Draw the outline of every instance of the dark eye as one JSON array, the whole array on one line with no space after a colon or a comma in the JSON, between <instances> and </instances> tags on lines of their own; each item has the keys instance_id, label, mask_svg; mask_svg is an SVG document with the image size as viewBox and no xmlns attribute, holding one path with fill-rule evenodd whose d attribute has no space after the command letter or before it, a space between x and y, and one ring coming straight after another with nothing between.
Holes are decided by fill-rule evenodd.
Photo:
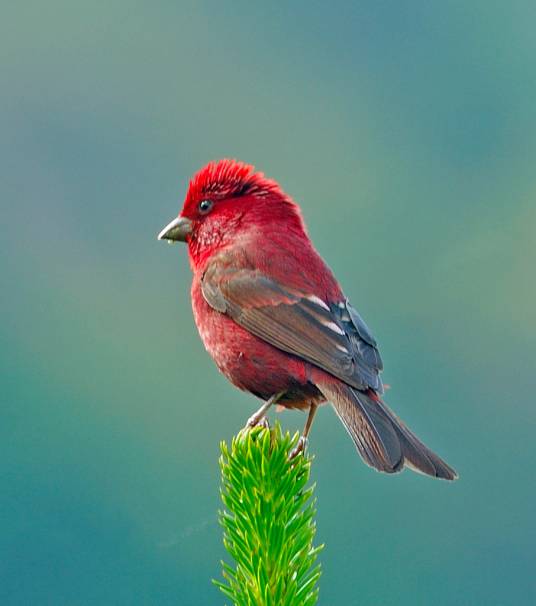
<instances>
[{"instance_id":1,"label":"dark eye","mask_svg":"<svg viewBox=\"0 0 536 606\"><path fill-rule=\"evenodd\" d=\"M213 202L210 200L202 200L199 204L198 206L199 212L203 214L207 214L211 210L213 206Z\"/></svg>"}]
</instances>

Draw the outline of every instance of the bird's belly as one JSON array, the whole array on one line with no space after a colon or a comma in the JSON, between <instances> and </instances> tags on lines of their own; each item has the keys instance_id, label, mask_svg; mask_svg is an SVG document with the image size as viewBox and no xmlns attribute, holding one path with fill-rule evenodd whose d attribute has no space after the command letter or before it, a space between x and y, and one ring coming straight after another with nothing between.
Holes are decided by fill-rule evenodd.
<instances>
[{"instance_id":1,"label":"bird's belly","mask_svg":"<svg viewBox=\"0 0 536 606\"><path fill-rule=\"evenodd\" d=\"M308 363L278 349L249 332L227 316L210 308L199 291L199 297L194 291L192 300L195 321L201 338L206 349L216 363L220 371L238 388L248 391L265 400L275 394L282 392L286 394L280 403L286 407L307 408L312 401L319 402L323 399L319 391L308 379Z\"/></svg>"}]
</instances>

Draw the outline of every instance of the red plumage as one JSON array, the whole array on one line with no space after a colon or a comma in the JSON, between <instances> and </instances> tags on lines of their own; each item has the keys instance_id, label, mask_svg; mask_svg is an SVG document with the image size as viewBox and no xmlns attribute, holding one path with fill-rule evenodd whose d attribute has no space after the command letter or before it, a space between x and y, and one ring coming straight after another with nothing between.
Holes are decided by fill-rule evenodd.
<instances>
[{"instance_id":1,"label":"red plumage","mask_svg":"<svg viewBox=\"0 0 536 606\"><path fill-rule=\"evenodd\" d=\"M204 345L224 375L236 386L270 402L276 401L285 407L309 408L310 414L304 435L308 433L316 407L327 400L331 402L366 463L381 471L392 473L407 465L427 474L448 479L456 478L455 471L422 444L388 408L378 396L384 391L379 374L383 368L376 342L367 326L345 297L337 281L310 241L298 206L277 184L249 165L230 160L209 163L191 179L181 215L161 232L160 238L186 241L193 273L192 302L195 320ZM251 419L256 423L263 415L264 409Z\"/></svg>"}]
</instances>

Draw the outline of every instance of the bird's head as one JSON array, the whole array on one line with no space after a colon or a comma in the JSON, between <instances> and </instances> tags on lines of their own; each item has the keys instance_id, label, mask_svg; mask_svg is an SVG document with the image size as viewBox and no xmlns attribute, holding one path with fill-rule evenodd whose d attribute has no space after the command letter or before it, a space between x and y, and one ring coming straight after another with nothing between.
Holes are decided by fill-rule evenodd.
<instances>
[{"instance_id":1,"label":"bird's head","mask_svg":"<svg viewBox=\"0 0 536 606\"><path fill-rule=\"evenodd\" d=\"M298 206L282 190L276 182L265 177L263 173L255 171L253 166L233 160L225 159L209 163L192 178L179 216L168 224L158 235L159 239L171 242L182 241L187 242L192 263L196 266L221 248L248 238L259 236L269 237L278 231L285 231L296 236L306 233Z\"/></svg>"}]
</instances>

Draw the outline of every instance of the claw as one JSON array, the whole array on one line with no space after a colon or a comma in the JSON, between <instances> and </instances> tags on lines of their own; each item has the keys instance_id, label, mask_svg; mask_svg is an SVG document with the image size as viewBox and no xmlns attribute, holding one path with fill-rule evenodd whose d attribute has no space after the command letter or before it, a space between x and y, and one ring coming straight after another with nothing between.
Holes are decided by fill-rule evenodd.
<instances>
[{"instance_id":1,"label":"claw","mask_svg":"<svg viewBox=\"0 0 536 606\"><path fill-rule=\"evenodd\" d=\"M305 453L305 451L308 445L308 438L304 436L300 436L300 437L296 446L289 454L289 461L291 461L297 456L301 453Z\"/></svg>"},{"instance_id":2,"label":"claw","mask_svg":"<svg viewBox=\"0 0 536 606\"><path fill-rule=\"evenodd\" d=\"M256 415L252 415L248 420L246 424L246 429L251 429L258 426L263 427L266 429L270 429L268 418L265 416L259 417Z\"/></svg>"},{"instance_id":3,"label":"claw","mask_svg":"<svg viewBox=\"0 0 536 606\"><path fill-rule=\"evenodd\" d=\"M270 425L268 417L265 416L264 418L259 421L258 426L260 426L268 430L270 429Z\"/></svg>"},{"instance_id":4,"label":"claw","mask_svg":"<svg viewBox=\"0 0 536 606\"><path fill-rule=\"evenodd\" d=\"M246 424L246 429L250 429L259 425L261 425L266 428L269 428L269 424L266 415L271 406L277 402L284 394L284 391L279 393L275 394L260 407L248 420Z\"/></svg>"}]
</instances>

